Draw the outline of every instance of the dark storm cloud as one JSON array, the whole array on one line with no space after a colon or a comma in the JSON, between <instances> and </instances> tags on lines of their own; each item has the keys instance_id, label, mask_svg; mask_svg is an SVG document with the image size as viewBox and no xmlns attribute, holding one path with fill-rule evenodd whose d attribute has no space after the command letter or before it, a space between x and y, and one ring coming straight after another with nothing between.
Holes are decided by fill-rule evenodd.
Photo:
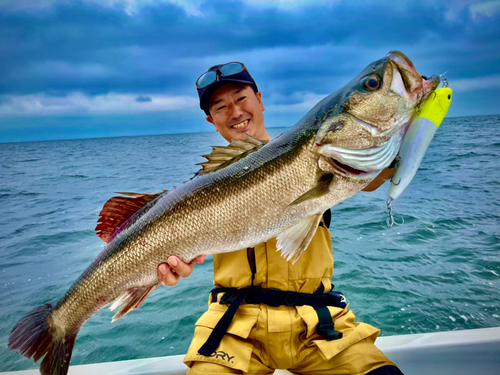
<instances>
[{"instance_id":1,"label":"dark storm cloud","mask_svg":"<svg viewBox=\"0 0 500 375\"><path fill-rule=\"evenodd\" d=\"M446 7L411 1L401 5L368 2L360 7L347 2L329 6L308 7L305 11L286 12L275 8L264 9L231 1L209 1L199 7L204 16L188 16L183 9L171 4L145 5L137 14L131 15L120 9L79 2L63 3L35 12L4 12L0 17L3 57L0 62L0 93L7 94L78 91L92 95L110 92L162 92L172 94L193 94L193 81L207 67L196 61L203 57L223 55L230 56L249 52L271 54L273 58L268 67L256 66L256 70L267 81L266 88L273 88L276 82L282 91L294 91L306 89L329 93L335 77L350 76L374 59L391 49L417 46L422 59L431 59L442 50L448 51L454 71L461 76L473 76L493 70L500 64L499 55L491 56L500 46L498 17L477 16L475 21L465 8L454 20L445 21ZM299 56L312 46L326 46L322 55ZM427 63L430 68L450 70L450 61L443 65ZM482 59L489 50L490 57L479 66L474 59ZM361 55L362 50L376 52L371 56Z\"/></svg>"}]
</instances>

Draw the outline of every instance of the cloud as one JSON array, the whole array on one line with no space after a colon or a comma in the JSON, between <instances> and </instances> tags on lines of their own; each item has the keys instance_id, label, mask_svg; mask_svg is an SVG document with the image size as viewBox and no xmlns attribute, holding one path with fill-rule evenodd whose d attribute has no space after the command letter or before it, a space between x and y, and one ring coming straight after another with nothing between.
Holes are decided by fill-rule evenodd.
<instances>
[{"instance_id":1,"label":"cloud","mask_svg":"<svg viewBox=\"0 0 500 375\"><path fill-rule=\"evenodd\" d=\"M469 92L480 91L490 89L500 89L500 74L492 75L481 77L461 79L450 79L450 87L456 92Z\"/></svg>"},{"instance_id":2,"label":"cloud","mask_svg":"<svg viewBox=\"0 0 500 375\"><path fill-rule=\"evenodd\" d=\"M319 97L330 93L341 87L369 63L384 56L389 50L400 49L409 56L423 75L437 74L446 72L464 93L472 93L477 77L493 77L500 74L500 34L497 1L458 0L454 2L421 0L395 2L387 0L354 2L317 0L313 1L253 0L238 1L220 0L124 0L42 0L0 1L0 95L3 99L0 115L19 114L25 109L27 114L54 113L87 113L128 110L119 103L130 101L129 110L140 111L161 110L156 105L158 98L190 98L192 104L197 101L194 80L211 65L235 60L242 61L248 66L262 91L267 111L300 110Z\"/></svg>"},{"instance_id":3,"label":"cloud","mask_svg":"<svg viewBox=\"0 0 500 375\"><path fill-rule=\"evenodd\" d=\"M135 99L137 103L138 101L139 103L143 102L141 103L148 102L152 102L152 100L150 96L147 96L141 95L139 96Z\"/></svg>"},{"instance_id":4,"label":"cloud","mask_svg":"<svg viewBox=\"0 0 500 375\"><path fill-rule=\"evenodd\" d=\"M470 6L470 11L474 18L479 14L483 14L489 16L494 16L492 15L500 10L500 1L498 0L494 0L496 1L490 1L478 3L476 3Z\"/></svg>"},{"instance_id":5,"label":"cloud","mask_svg":"<svg viewBox=\"0 0 500 375\"><path fill-rule=\"evenodd\" d=\"M344 0L244 0L245 3L254 7L262 9L269 9L273 8L278 9L285 12L292 12L301 11L305 8L312 7L332 7L334 4L339 3Z\"/></svg>"},{"instance_id":6,"label":"cloud","mask_svg":"<svg viewBox=\"0 0 500 375\"><path fill-rule=\"evenodd\" d=\"M308 111L321 100L328 95L328 93L322 94L318 94L311 92L295 92L291 97L273 98L272 103L277 103L266 106L267 110L271 111L274 113L279 113L296 112L305 113Z\"/></svg>"},{"instance_id":7,"label":"cloud","mask_svg":"<svg viewBox=\"0 0 500 375\"><path fill-rule=\"evenodd\" d=\"M112 93L104 95L89 96L81 93L73 93L69 95L57 96L51 96L44 94L36 94L12 96L0 95L0 116L36 116L74 114L94 114L168 112L183 111L193 109L198 109L198 98L186 96L150 95L142 95L120 94ZM275 113L294 112L306 112L329 93L320 94L304 91L302 92L295 92L290 95L274 95L263 100L267 110Z\"/></svg>"},{"instance_id":8,"label":"cloud","mask_svg":"<svg viewBox=\"0 0 500 375\"><path fill-rule=\"evenodd\" d=\"M0 96L0 116L25 116L56 115L76 113L81 114L129 113L148 112L157 112L180 111L198 107L198 99L194 97L184 96L154 95L143 95L121 94L111 93L103 95L90 96L80 93L71 93L70 95L64 96L49 96L45 94L37 94L6 96Z\"/></svg>"},{"instance_id":9,"label":"cloud","mask_svg":"<svg viewBox=\"0 0 500 375\"><path fill-rule=\"evenodd\" d=\"M88 4L126 12L125 13L130 16L136 16L144 7L152 7L164 4L173 4L183 9L187 15L196 16L202 16L199 9L200 5L206 2L206 0L84 0L80 2ZM58 5L68 5L75 0L40 0L36 1L30 0L16 0L8 1L0 2L0 10L14 12L18 11L27 12L33 12L46 11Z\"/></svg>"},{"instance_id":10,"label":"cloud","mask_svg":"<svg viewBox=\"0 0 500 375\"><path fill-rule=\"evenodd\" d=\"M139 15L144 8L157 8L163 5L174 5L184 11L186 15L197 17L207 16L206 10L210 8L208 0L82 0L78 2L92 6L112 9L116 11L122 11L132 18ZM261 10L277 10L281 12L293 13L312 8L320 8L325 9L332 8L342 3L346 6L349 2L345 0L241 0L231 2L234 8L239 3L244 4L250 8ZM419 3L423 6L442 8L446 9L446 19L451 20L455 19L466 8L474 17L478 14L491 15L500 9L499 0L490 1L478 0L456 0L452 2L451 1ZM66 5L76 2L72 0L7 0L0 2L0 11L21 12L36 12L49 10L60 5ZM393 8L404 9L411 6L412 1L395 3L391 0L379 0L376 4ZM363 1L356 4L360 7L369 6L370 1ZM231 10L230 5L224 10Z\"/></svg>"}]
</instances>

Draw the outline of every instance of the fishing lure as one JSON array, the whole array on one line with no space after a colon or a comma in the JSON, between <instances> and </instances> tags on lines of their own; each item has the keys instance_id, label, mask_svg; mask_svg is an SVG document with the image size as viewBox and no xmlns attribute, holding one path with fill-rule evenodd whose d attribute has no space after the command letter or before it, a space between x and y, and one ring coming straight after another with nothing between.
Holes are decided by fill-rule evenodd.
<instances>
[{"instance_id":1,"label":"fishing lure","mask_svg":"<svg viewBox=\"0 0 500 375\"><path fill-rule=\"evenodd\" d=\"M432 92L416 118L411 123L404 137L397 159L395 171L391 180L391 184L389 190L389 197L387 201L387 207L389 215L387 222L389 227L396 223L393 218L391 203L398 198L401 193L405 190L415 175L430 144L436 132L446 115L450 105L452 97L452 90L448 87L441 87Z\"/></svg>"}]
</instances>

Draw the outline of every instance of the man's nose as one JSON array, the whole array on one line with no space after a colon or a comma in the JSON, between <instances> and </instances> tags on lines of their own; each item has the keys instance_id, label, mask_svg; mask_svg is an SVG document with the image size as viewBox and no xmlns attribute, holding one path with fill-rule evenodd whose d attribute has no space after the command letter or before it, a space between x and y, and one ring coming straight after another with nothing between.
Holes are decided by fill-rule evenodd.
<instances>
[{"instance_id":1,"label":"man's nose","mask_svg":"<svg viewBox=\"0 0 500 375\"><path fill-rule=\"evenodd\" d=\"M239 105L235 104L231 107L231 118L235 119L239 118L243 114L243 110L242 109Z\"/></svg>"}]
</instances>

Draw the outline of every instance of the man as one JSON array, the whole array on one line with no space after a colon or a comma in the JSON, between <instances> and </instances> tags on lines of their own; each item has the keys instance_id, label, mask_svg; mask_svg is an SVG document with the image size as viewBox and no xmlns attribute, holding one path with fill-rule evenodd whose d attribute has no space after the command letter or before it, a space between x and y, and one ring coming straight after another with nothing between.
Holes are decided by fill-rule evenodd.
<instances>
[{"instance_id":1,"label":"man","mask_svg":"<svg viewBox=\"0 0 500 375\"><path fill-rule=\"evenodd\" d=\"M355 315L342 303L327 303L321 306L299 302L322 297L332 289L333 262L330 231L322 220L306 253L315 256L301 258L293 265L276 252L276 239L271 239L252 248L214 256L214 284L218 289L211 294L212 300L209 309L197 322L194 337L184 361L189 367L188 374L220 374L225 373L272 374L276 368L286 369L297 374L340 374L401 375L399 369L373 344L380 331L366 324L355 322ZM196 81L201 107L206 113L206 118L227 141L244 139L248 136L261 140L271 140L264 126L262 94L245 66L239 62L213 66ZM195 264L203 262L205 257L199 257L187 265L175 257L169 257L168 263L158 266L159 279L165 285L175 285L181 277L189 277ZM374 190L385 181L381 177L368 187L368 191ZM286 304L270 302L261 295L281 301L286 300ZM386 171L385 178L393 173Z\"/></svg>"}]
</instances>

